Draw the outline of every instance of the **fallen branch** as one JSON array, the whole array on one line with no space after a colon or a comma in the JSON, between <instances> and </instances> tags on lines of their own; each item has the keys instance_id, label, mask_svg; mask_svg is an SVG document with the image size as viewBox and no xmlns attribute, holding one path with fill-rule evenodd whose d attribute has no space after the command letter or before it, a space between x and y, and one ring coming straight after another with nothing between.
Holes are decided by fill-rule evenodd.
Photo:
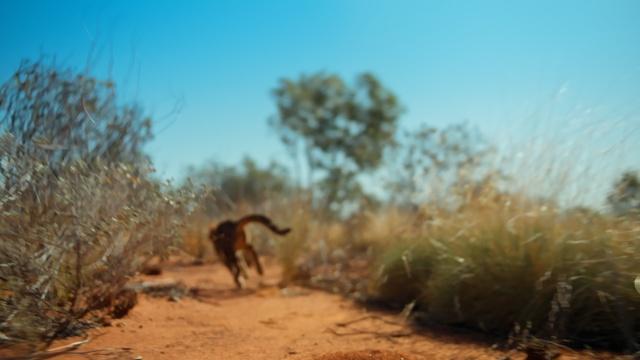
<instances>
[{"instance_id":1,"label":"fallen branch","mask_svg":"<svg viewBox=\"0 0 640 360\"><path fill-rule=\"evenodd\" d=\"M357 329L350 332L339 332L332 328L327 328L327 330L337 336L343 336L366 335L373 335L371 336L381 337L393 342L396 342L395 338L411 336L414 333L410 331L399 331L383 332L363 330Z\"/></svg>"},{"instance_id":2,"label":"fallen branch","mask_svg":"<svg viewBox=\"0 0 640 360\"><path fill-rule=\"evenodd\" d=\"M414 334L414 332L410 330L406 330L406 326L404 323L390 320L378 315L367 315L356 319L348 321L336 323L336 326L346 328L354 324L367 320L372 319L380 321L386 324L402 328L401 330L397 330L386 332L374 331L358 329L353 329L350 331L339 332L332 328L327 328L327 330L337 336L369 335L372 335L378 337L382 337L390 341L395 342L395 338L410 336Z\"/></svg>"},{"instance_id":3,"label":"fallen branch","mask_svg":"<svg viewBox=\"0 0 640 360\"><path fill-rule=\"evenodd\" d=\"M20 360L41 359L45 359L68 353L72 351L77 349L83 345L91 341L91 338L86 338L86 339L62 346L50 349L29 354L30 355L5 358L5 360Z\"/></svg>"},{"instance_id":4,"label":"fallen branch","mask_svg":"<svg viewBox=\"0 0 640 360\"><path fill-rule=\"evenodd\" d=\"M400 326L405 326L405 324L400 322L395 321L386 319L383 317L376 315L367 315L357 319L344 322L340 322L336 323L336 326L343 327L345 327L365 320L370 319L375 319L391 325Z\"/></svg>"}]
</instances>

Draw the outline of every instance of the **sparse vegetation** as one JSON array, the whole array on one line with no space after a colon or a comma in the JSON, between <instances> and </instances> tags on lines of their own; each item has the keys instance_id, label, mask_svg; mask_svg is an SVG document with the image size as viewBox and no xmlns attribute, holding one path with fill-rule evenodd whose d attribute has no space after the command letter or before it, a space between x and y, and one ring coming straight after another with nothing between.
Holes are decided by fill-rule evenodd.
<instances>
[{"instance_id":1,"label":"sparse vegetation","mask_svg":"<svg viewBox=\"0 0 640 360\"><path fill-rule=\"evenodd\" d=\"M640 298L633 287L633 280L640 272L640 225L634 215L637 179L634 173L624 173L607 198L615 214L600 213L590 209L563 209L551 199L534 200L532 196L510 191L508 179L489 164L492 148L462 125L443 130L426 127L408 135L394 155L403 154L400 168L391 171L389 192L391 202L380 211L364 211L360 231L352 231L352 224L324 223L320 228L333 229L334 239L325 243L326 235L313 234L307 247L313 254L306 254L307 264L330 264L346 279L353 259L364 256L377 265L368 269L368 277L354 280L367 284L331 287L354 292L367 288L367 293L355 295L415 311L421 321L453 324L520 339L535 337L571 344L638 350L640 333ZM340 259L322 256L335 251L349 251Z\"/></svg>"},{"instance_id":2,"label":"sparse vegetation","mask_svg":"<svg viewBox=\"0 0 640 360\"><path fill-rule=\"evenodd\" d=\"M550 200L533 200L523 195L499 190L490 180L477 183L463 182L463 188L451 186L449 196L456 199L454 209L450 203L426 202L413 209L388 206L376 212L363 212L356 229L350 219L337 222L316 217L312 206L296 206L298 215L283 217L292 220L291 225L300 237L285 239L278 243L280 259L286 270L287 277L332 290L345 292L364 300L380 302L413 313L419 323L442 323L481 330L520 342L538 338L573 346L593 346L637 351L640 332L640 296L634 288L634 279L640 272L640 224L635 217L622 217L581 209L562 209ZM368 264L364 269L357 262Z\"/></svg>"},{"instance_id":3,"label":"sparse vegetation","mask_svg":"<svg viewBox=\"0 0 640 360\"><path fill-rule=\"evenodd\" d=\"M282 204L290 205L288 200L301 195L301 190L294 185L281 164L274 162L265 167L258 166L253 159L246 157L239 166L225 165L212 161L200 166L190 166L187 171L185 185L190 187L192 183L212 190L199 200L203 206L189 216L183 239L182 249L200 261L213 256L211 242L208 236L208 229L219 221L231 218L235 219L252 212L275 214L278 220L287 218L279 214L285 213L289 214L289 210L283 208ZM273 250L273 246L269 246L265 243L270 239L258 231L252 231L254 244L260 252Z\"/></svg>"},{"instance_id":4,"label":"sparse vegetation","mask_svg":"<svg viewBox=\"0 0 640 360\"><path fill-rule=\"evenodd\" d=\"M188 189L177 190L152 178L141 147L150 137L150 120L140 116L140 111L116 105L113 84L99 81L88 76L35 63L23 65L0 90L0 128L4 132L0 138L0 314L0 345L19 343L48 343L58 337L76 333L107 315L123 315L117 299L129 277L151 256L165 254L178 240L183 219L195 205L193 192Z\"/></svg>"},{"instance_id":5,"label":"sparse vegetation","mask_svg":"<svg viewBox=\"0 0 640 360\"><path fill-rule=\"evenodd\" d=\"M262 199L259 204L244 201L244 209L267 209L294 229L290 235L271 244L284 269L284 281L298 281L406 310L405 314L413 313L417 322L436 322L476 329L521 342L539 339L576 346L594 346L638 351L640 334L640 296L634 288L634 279L640 272L640 224L635 216L637 177L631 172L622 175L607 197L612 212L601 212L585 207L563 208L554 197L562 193L562 188L545 198L518 190L509 177L493 165L494 148L480 135L464 125L456 125L443 129L423 126L400 140L386 139L396 144L385 172L387 187L374 206L366 206L366 201L348 211L336 206L349 206L347 200L329 196L330 202L318 202L316 190L328 197L328 188L314 188L319 183L311 182L308 188L297 188L295 195L251 196ZM343 151L332 136L334 128L320 126L316 122L333 120L304 115L328 105L321 101L345 90L337 78L302 77L299 83L284 80L278 90L279 128L285 144L293 151L298 141L305 143L308 164L324 169L325 180L330 180L332 168L341 166L339 161L325 164L321 160ZM334 196L343 190L352 195L361 193L336 180ZM240 179L237 184L252 183L252 179ZM315 88L328 86L327 95ZM334 158L346 160L346 154ZM325 149L318 142L326 141Z\"/></svg>"},{"instance_id":6,"label":"sparse vegetation","mask_svg":"<svg viewBox=\"0 0 640 360\"><path fill-rule=\"evenodd\" d=\"M549 203L534 202L513 194L496 195L491 189L484 189L482 195L476 196L457 212L440 211L421 230L398 244L382 248L379 252L380 264L374 296L405 304L414 301L422 319L469 327L503 335L526 333L532 336L567 342L573 345L607 346L617 348L637 349L640 314L640 298L633 288L633 280L640 271L640 224L629 219L621 220L606 215L564 211Z\"/></svg>"},{"instance_id":7,"label":"sparse vegetation","mask_svg":"<svg viewBox=\"0 0 640 360\"><path fill-rule=\"evenodd\" d=\"M491 166L492 147L463 124L441 129L424 126L398 140L396 134L397 119L401 111L396 98L371 75L362 75L355 89L348 88L339 77L319 74L296 81L283 80L275 92L279 115L270 121L296 160L302 150L311 175L306 187L288 176L285 167L275 163L263 168L247 157L239 168L212 163L186 172L191 179L178 188L155 180L142 146L151 138L151 122L137 106L119 106L115 98L115 84L36 63L25 63L0 90L0 183L2 187L0 227L0 343L49 342L58 337L75 333L113 311L114 302L128 280L151 256L163 256L175 244L201 260L212 251L206 232L215 221L255 212L269 213L277 223L294 229L288 236L274 241L256 229L252 235L260 253L272 253L283 266L283 283L298 281L404 309L419 322L436 322L472 328L521 341L537 338L579 346L600 346L638 351L640 334L640 297L632 283L640 271L640 225L637 215L638 180L635 172L624 173L607 196L611 213L584 208L564 208L553 198L539 199L514 189L502 171ZM359 176L385 166L385 194L367 194ZM213 197L201 192L196 199L192 183L214 188ZM194 212L198 200L205 205Z\"/></svg>"}]
</instances>

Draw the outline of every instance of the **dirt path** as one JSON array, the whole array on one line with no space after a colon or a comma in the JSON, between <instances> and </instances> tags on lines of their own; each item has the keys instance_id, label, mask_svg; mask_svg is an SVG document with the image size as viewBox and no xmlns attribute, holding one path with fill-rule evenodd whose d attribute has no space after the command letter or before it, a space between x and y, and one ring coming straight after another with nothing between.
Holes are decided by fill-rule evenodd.
<instances>
[{"instance_id":1,"label":"dirt path","mask_svg":"<svg viewBox=\"0 0 640 360\"><path fill-rule=\"evenodd\" d=\"M142 295L138 305L124 318L113 322L113 326L92 330L90 342L77 351L85 354L68 354L56 358L65 359L282 359L319 359L323 360L354 359L522 359L524 354L499 352L491 349L490 345L464 336L431 332L414 333L406 326L393 324L399 320L393 316L367 311L348 300L336 295L300 288L280 289L277 285L279 278L279 268L271 262L266 268L266 275L260 284L253 273L246 290L235 291L230 276L221 265L178 267L165 269L162 275L153 279L176 279L199 289L197 298L183 298L177 302ZM363 319L347 325L342 323ZM70 339L56 345L74 341Z\"/></svg>"}]
</instances>

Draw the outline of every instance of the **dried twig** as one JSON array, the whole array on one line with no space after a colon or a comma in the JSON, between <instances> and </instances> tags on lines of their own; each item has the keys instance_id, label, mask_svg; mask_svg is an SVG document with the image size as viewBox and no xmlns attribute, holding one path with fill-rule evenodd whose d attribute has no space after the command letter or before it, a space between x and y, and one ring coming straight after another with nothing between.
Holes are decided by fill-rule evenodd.
<instances>
[{"instance_id":1,"label":"dried twig","mask_svg":"<svg viewBox=\"0 0 640 360\"><path fill-rule=\"evenodd\" d=\"M40 359L45 359L68 353L74 350L91 341L91 338L86 338L86 339L62 346L50 349L29 354L30 355L5 358L5 360L17 360Z\"/></svg>"},{"instance_id":2,"label":"dried twig","mask_svg":"<svg viewBox=\"0 0 640 360\"><path fill-rule=\"evenodd\" d=\"M350 332L339 332L332 328L327 328L327 330L337 336L343 336L366 335L370 335L384 338L390 341L395 342L395 338L411 336L414 333L410 331L396 331L384 332L356 329Z\"/></svg>"},{"instance_id":3,"label":"dried twig","mask_svg":"<svg viewBox=\"0 0 640 360\"><path fill-rule=\"evenodd\" d=\"M336 323L336 326L345 327L365 320L370 319L376 319L385 323L392 325L401 326L405 326L405 324L400 322L395 321L386 319L384 317L377 315L368 315L352 320L344 322L340 322Z\"/></svg>"},{"instance_id":4,"label":"dried twig","mask_svg":"<svg viewBox=\"0 0 640 360\"><path fill-rule=\"evenodd\" d=\"M336 326L346 328L354 324L370 319L374 319L382 322L391 325L403 328L403 329L385 332L357 329L353 329L350 331L339 332L332 328L327 328L327 330L337 336L367 335L371 335L384 338L395 343L395 338L401 337L412 336L413 331L404 329L407 328L404 323L390 320L378 315L367 315L356 319L348 321L336 323Z\"/></svg>"}]
</instances>

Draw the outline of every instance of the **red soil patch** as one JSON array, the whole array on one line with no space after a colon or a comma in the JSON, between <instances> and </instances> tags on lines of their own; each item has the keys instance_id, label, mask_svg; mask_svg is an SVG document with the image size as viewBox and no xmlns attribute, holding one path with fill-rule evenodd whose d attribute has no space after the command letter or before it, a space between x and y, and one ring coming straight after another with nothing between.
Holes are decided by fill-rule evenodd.
<instances>
[{"instance_id":1,"label":"red soil patch","mask_svg":"<svg viewBox=\"0 0 640 360\"><path fill-rule=\"evenodd\" d=\"M341 352L331 353L316 357L314 360L413 360L410 356L396 352L383 350L367 350L365 351Z\"/></svg>"},{"instance_id":2,"label":"red soil patch","mask_svg":"<svg viewBox=\"0 0 640 360\"><path fill-rule=\"evenodd\" d=\"M280 276L279 266L266 260L266 275L261 282L255 273L250 273L251 278L245 290L235 290L230 274L220 264L213 265L164 268L161 277L142 276L144 280L177 280L196 290L194 298L186 297L176 302L141 294L138 304L122 319L114 320L111 326L90 331L91 341L81 348L55 359L193 359L258 359L379 360L474 359L523 359L525 354L514 352L508 353L491 349L490 344L459 335L431 330L418 333L403 324L394 316L369 312L341 296L296 287L281 289L277 286ZM60 346L79 339L67 339L52 346Z\"/></svg>"}]
</instances>

